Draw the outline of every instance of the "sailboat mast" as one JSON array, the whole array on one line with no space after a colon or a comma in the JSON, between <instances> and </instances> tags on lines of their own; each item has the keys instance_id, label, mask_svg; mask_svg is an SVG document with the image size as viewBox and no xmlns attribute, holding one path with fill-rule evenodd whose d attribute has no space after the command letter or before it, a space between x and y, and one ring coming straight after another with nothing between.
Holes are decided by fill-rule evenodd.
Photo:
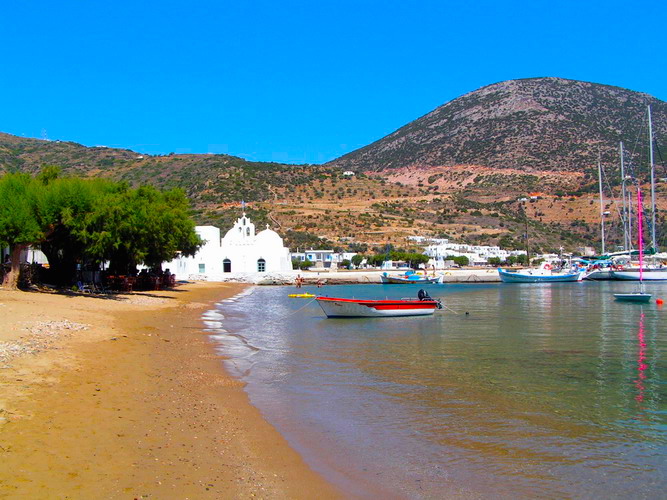
<instances>
[{"instance_id":1,"label":"sailboat mast","mask_svg":"<svg viewBox=\"0 0 667 500\"><path fill-rule=\"evenodd\" d=\"M648 109L648 119L649 141L650 178L651 184L651 201L652 209L651 214L652 218L651 223L651 239L653 248L657 253L656 228L656 214L655 191L655 179L653 151L653 135L652 131L651 108L649 104Z\"/></svg>"},{"instance_id":2,"label":"sailboat mast","mask_svg":"<svg viewBox=\"0 0 667 500\"><path fill-rule=\"evenodd\" d=\"M603 193L602 182L602 173L600 157L598 159L599 192L600 211L601 235L602 242L601 249L601 255L605 255L605 236L604 213Z\"/></svg>"},{"instance_id":3,"label":"sailboat mast","mask_svg":"<svg viewBox=\"0 0 667 500\"><path fill-rule=\"evenodd\" d=\"M629 251L630 247L629 242L629 236L628 227L629 223L628 216L628 207L626 201L626 195L627 197L625 182L624 161L623 142L619 141L620 159L621 187L622 202L623 200L622 211L622 218L624 238L624 251Z\"/></svg>"},{"instance_id":4,"label":"sailboat mast","mask_svg":"<svg viewBox=\"0 0 667 500\"><path fill-rule=\"evenodd\" d=\"M640 287L643 280L643 212L642 206L641 191L638 185L637 192L638 220L638 239L639 261L639 275Z\"/></svg>"},{"instance_id":5,"label":"sailboat mast","mask_svg":"<svg viewBox=\"0 0 667 500\"><path fill-rule=\"evenodd\" d=\"M632 193L628 190L628 213L627 211L628 219L628 240L629 244L628 251L630 252L630 256L633 248L633 238L632 233L633 235L632 225L633 221L632 216Z\"/></svg>"},{"instance_id":6,"label":"sailboat mast","mask_svg":"<svg viewBox=\"0 0 667 500\"><path fill-rule=\"evenodd\" d=\"M528 229L528 221L527 216L524 211L525 221L525 236L526 248L527 262L527 266L530 266L530 255L529 250Z\"/></svg>"}]
</instances>

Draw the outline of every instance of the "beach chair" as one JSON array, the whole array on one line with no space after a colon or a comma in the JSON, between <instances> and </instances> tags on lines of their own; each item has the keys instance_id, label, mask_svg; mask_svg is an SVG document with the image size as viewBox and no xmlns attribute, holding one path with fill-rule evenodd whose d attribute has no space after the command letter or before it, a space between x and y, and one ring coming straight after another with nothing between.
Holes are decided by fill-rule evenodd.
<instances>
[{"instance_id":1,"label":"beach chair","mask_svg":"<svg viewBox=\"0 0 667 500\"><path fill-rule=\"evenodd\" d=\"M91 283L91 288L93 292L93 293L100 294L109 294L113 293L112 290L107 287L101 282L97 283Z\"/></svg>"},{"instance_id":2,"label":"beach chair","mask_svg":"<svg viewBox=\"0 0 667 500\"><path fill-rule=\"evenodd\" d=\"M94 285L89 284L85 284L81 281L78 281L76 284L77 287L79 292L84 293L90 293L90 294L94 293L94 289L93 287Z\"/></svg>"}]
</instances>

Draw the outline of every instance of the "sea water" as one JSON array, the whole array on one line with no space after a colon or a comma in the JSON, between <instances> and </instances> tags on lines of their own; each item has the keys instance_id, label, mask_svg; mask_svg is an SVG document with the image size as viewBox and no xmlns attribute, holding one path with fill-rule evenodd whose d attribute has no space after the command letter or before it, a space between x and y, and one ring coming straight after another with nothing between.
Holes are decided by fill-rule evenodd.
<instances>
[{"instance_id":1,"label":"sea water","mask_svg":"<svg viewBox=\"0 0 667 500\"><path fill-rule=\"evenodd\" d=\"M625 282L547 284L430 285L426 288L433 297L441 298L446 308L429 317L328 319L313 299L288 298L296 289L289 287L256 287L240 298L218 304L215 314L208 313L209 328L232 373L245 381L250 399L311 466L351 496L363 498L659 498L667 488L667 328L664 321L667 311L654 303L643 305L613 301L613 293L634 290L635 284ZM377 298L416 297L419 285L349 285L298 289L336 297ZM667 298L667 284L649 283L645 288L656 297Z\"/></svg>"}]
</instances>

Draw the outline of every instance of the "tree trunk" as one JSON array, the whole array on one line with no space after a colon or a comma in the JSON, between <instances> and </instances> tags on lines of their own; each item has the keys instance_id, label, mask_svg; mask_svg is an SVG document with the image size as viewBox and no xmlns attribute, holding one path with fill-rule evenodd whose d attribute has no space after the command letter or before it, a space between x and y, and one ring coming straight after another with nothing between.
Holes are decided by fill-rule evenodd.
<instances>
[{"instance_id":1,"label":"tree trunk","mask_svg":"<svg viewBox=\"0 0 667 500\"><path fill-rule=\"evenodd\" d=\"M40 248L47 258L49 265L49 270L46 282L58 286L69 286L76 282L77 278L76 267L76 261L72 255L61 251L49 243L44 242Z\"/></svg>"},{"instance_id":2,"label":"tree trunk","mask_svg":"<svg viewBox=\"0 0 667 500\"><path fill-rule=\"evenodd\" d=\"M10 270L4 275L2 284L3 288L11 290L16 290L17 288L20 271L20 255L22 251L26 249L29 246L25 244L17 244L10 249Z\"/></svg>"}]
</instances>

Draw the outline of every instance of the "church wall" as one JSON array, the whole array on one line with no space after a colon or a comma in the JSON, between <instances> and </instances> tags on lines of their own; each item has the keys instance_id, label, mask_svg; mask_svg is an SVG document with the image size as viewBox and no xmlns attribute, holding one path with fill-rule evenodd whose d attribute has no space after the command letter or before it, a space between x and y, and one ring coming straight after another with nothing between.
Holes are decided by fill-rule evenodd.
<instances>
[{"instance_id":1,"label":"church wall","mask_svg":"<svg viewBox=\"0 0 667 500\"><path fill-rule=\"evenodd\" d=\"M231 273L258 273L258 261L261 257L265 262L265 272L280 272L292 270L291 258L289 249L284 247L281 239L278 234L272 231L265 231L255 234L255 226L244 214L231 229L226 232L224 237L220 239L220 230L212 226L197 226L196 231L206 243L197 253L194 257L180 258L163 265L180 279L204 279L215 280L230 275L224 272L224 260L228 258L231 262Z\"/></svg>"}]
</instances>

